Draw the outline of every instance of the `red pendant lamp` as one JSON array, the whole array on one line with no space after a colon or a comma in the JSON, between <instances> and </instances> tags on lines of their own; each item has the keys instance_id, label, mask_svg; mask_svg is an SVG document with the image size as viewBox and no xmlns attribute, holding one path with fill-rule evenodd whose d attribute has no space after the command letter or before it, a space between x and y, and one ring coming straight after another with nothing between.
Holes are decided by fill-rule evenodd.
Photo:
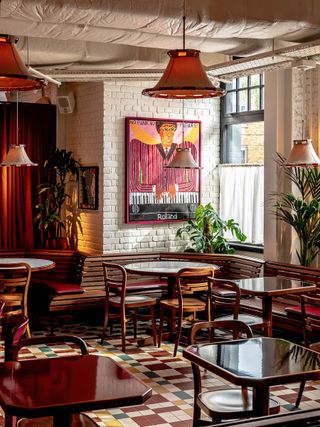
<instances>
[{"instance_id":1,"label":"red pendant lamp","mask_svg":"<svg viewBox=\"0 0 320 427\"><path fill-rule=\"evenodd\" d=\"M43 86L43 82L40 80L35 78L31 75L21 59L14 45L17 40L15 37L6 35L0 35L0 91L23 91L39 89Z\"/></svg>"},{"instance_id":2,"label":"red pendant lamp","mask_svg":"<svg viewBox=\"0 0 320 427\"><path fill-rule=\"evenodd\" d=\"M144 89L141 94L156 98L171 99L186 99L211 98L224 96L226 92L225 90L218 88L213 85L208 77L200 60L200 51L192 49L185 49L185 23L186 17L185 8L185 0L184 2L183 31L183 49L170 50L168 53L170 60L164 73L155 87Z\"/></svg>"}]
</instances>

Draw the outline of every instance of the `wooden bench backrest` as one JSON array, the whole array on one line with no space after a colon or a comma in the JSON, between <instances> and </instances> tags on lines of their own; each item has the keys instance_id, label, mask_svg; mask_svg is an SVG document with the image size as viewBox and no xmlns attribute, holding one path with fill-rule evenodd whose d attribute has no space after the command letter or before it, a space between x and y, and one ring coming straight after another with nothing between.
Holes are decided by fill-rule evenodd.
<instances>
[{"instance_id":1,"label":"wooden bench backrest","mask_svg":"<svg viewBox=\"0 0 320 427\"><path fill-rule=\"evenodd\" d=\"M163 260L186 260L210 263L217 265L221 268L219 271L215 273L215 276L219 278L236 279L258 277L262 269L263 261L258 259L236 255L192 253L160 253L160 258Z\"/></svg>"},{"instance_id":2,"label":"wooden bench backrest","mask_svg":"<svg viewBox=\"0 0 320 427\"><path fill-rule=\"evenodd\" d=\"M320 283L320 269L316 268L307 267L293 264L289 264L271 261L266 261L264 265L264 276L280 276L293 278L298 280L305 281Z\"/></svg>"},{"instance_id":3,"label":"wooden bench backrest","mask_svg":"<svg viewBox=\"0 0 320 427\"><path fill-rule=\"evenodd\" d=\"M99 288L104 288L104 277L102 265L102 262L113 262L121 265L125 265L129 263L146 261L159 260L159 254L155 253L111 253L113 254L108 254L96 256L87 256L84 263L83 269L82 282L82 286L86 288L90 287ZM142 280L141 275L139 278L135 275L128 275L129 280Z\"/></svg>"},{"instance_id":4,"label":"wooden bench backrest","mask_svg":"<svg viewBox=\"0 0 320 427\"><path fill-rule=\"evenodd\" d=\"M86 255L70 250L34 250L22 251L0 251L0 257L27 257L32 258L47 259L55 262L55 268L53 269L36 272L32 272L32 278L37 279L54 278L58 280L63 280L81 284L83 264Z\"/></svg>"}]
</instances>

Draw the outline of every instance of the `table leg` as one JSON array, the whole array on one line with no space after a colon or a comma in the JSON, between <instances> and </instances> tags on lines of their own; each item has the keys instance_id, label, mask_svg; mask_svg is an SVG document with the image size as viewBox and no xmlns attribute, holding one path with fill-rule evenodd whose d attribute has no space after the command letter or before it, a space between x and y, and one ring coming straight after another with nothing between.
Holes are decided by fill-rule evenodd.
<instances>
[{"instance_id":1,"label":"table leg","mask_svg":"<svg viewBox=\"0 0 320 427\"><path fill-rule=\"evenodd\" d=\"M269 387L257 387L253 389L253 407L255 415L256 416L260 416L269 415Z\"/></svg>"},{"instance_id":2,"label":"table leg","mask_svg":"<svg viewBox=\"0 0 320 427\"><path fill-rule=\"evenodd\" d=\"M268 337L272 337L272 297L270 296L264 296L262 299L262 314L264 322L266 322L267 325L264 330L264 335Z\"/></svg>"},{"instance_id":3,"label":"table leg","mask_svg":"<svg viewBox=\"0 0 320 427\"><path fill-rule=\"evenodd\" d=\"M72 414L68 413L62 413L54 415L54 418L53 427L71 427L72 425Z\"/></svg>"}]
</instances>

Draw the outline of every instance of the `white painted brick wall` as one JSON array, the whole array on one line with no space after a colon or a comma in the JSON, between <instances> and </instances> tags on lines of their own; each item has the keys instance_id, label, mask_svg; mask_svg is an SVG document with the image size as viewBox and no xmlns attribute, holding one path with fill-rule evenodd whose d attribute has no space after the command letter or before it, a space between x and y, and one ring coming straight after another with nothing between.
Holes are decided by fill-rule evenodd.
<instances>
[{"instance_id":1,"label":"white painted brick wall","mask_svg":"<svg viewBox=\"0 0 320 427\"><path fill-rule=\"evenodd\" d=\"M183 223L163 223L146 225L125 224L125 116L182 119L182 102L178 100L161 100L149 98L141 95L142 88L151 87L156 83L148 81L144 82L118 80L104 82L104 142L103 161L104 165L103 196L103 208L104 212L103 227L103 253L109 252L132 251L170 251L182 249L181 241L176 240L175 234L177 229ZM202 203L212 202L217 207L219 198L218 178L216 166L219 162L219 100L185 100L185 119L202 120Z\"/></svg>"},{"instance_id":2,"label":"white painted brick wall","mask_svg":"<svg viewBox=\"0 0 320 427\"><path fill-rule=\"evenodd\" d=\"M76 215L81 222L83 230L83 235L80 231L78 226L78 246L79 250L91 252L101 252L103 245L103 230L104 226L103 215L103 207L102 203L103 197L102 173L103 169L103 122L104 118L103 111L103 82L93 83L73 83L68 85L68 89L74 92L76 104L75 111L71 114L63 115L59 114L59 122L64 122L65 134L65 146L68 151L72 151L75 159L80 159L82 166L99 166L99 210L81 210L77 208L77 191L74 192L73 207Z\"/></svg>"}]
</instances>

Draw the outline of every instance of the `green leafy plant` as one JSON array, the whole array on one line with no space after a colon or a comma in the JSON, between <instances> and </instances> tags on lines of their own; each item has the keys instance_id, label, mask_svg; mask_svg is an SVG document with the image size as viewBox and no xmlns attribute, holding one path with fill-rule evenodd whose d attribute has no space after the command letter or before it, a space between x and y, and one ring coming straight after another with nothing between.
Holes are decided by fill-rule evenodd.
<instances>
[{"instance_id":1,"label":"green leafy plant","mask_svg":"<svg viewBox=\"0 0 320 427\"><path fill-rule=\"evenodd\" d=\"M195 215L195 220L189 220L186 225L178 229L176 234L178 238L183 238L185 234L188 237L189 241L185 250L186 252L215 253L233 253L234 249L230 247L229 243L224 236L225 231L230 231L235 238L241 242L245 241L246 237L242 232L238 224L233 219L225 220L221 219L211 204L204 205L199 205L196 210Z\"/></svg>"},{"instance_id":2,"label":"green leafy plant","mask_svg":"<svg viewBox=\"0 0 320 427\"><path fill-rule=\"evenodd\" d=\"M38 223L40 228L45 232L47 239L55 239L62 238L63 231L65 228L65 221L63 217L63 206L66 200L70 197L66 190L67 183L74 177L77 178L77 173L80 163L73 158L72 153L65 150L56 149L51 158L47 160L43 165L49 169L49 175L50 181L39 185L39 194L42 200L43 201L35 206L37 213L34 219L34 222Z\"/></svg>"},{"instance_id":3,"label":"green leafy plant","mask_svg":"<svg viewBox=\"0 0 320 427\"><path fill-rule=\"evenodd\" d=\"M278 153L277 163L289 181L295 185L296 193L288 192L280 192L273 195L276 199L274 206L275 210L274 213L277 218L289 225L294 229L297 234L299 241L299 248L296 252L301 265L310 266L312 262L319 252L320 236L320 173L317 168L309 167L291 167L286 164L286 158Z\"/></svg>"}]
</instances>

